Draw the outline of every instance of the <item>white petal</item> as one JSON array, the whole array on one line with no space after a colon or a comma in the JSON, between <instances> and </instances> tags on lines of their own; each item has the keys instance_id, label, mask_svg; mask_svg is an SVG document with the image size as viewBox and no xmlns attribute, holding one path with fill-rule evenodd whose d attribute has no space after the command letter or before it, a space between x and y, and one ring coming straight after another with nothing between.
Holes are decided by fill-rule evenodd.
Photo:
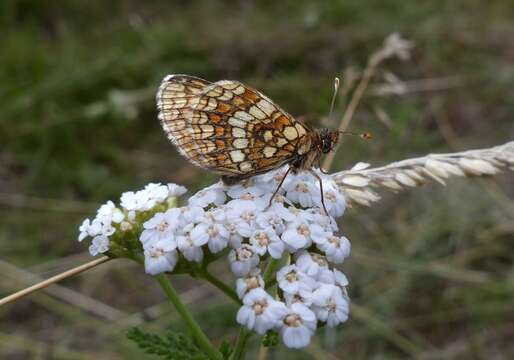
<instances>
[{"instance_id":1,"label":"white petal","mask_svg":"<svg viewBox=\"0 0 514 360\"><path fill-rule=\"evenodd\" d=\"M284 327L282 331L282 338L285 345L289 348L302 348L308 346L310 342L312 334L305 326L295 327Z\"/></svg>"}]
</instances>

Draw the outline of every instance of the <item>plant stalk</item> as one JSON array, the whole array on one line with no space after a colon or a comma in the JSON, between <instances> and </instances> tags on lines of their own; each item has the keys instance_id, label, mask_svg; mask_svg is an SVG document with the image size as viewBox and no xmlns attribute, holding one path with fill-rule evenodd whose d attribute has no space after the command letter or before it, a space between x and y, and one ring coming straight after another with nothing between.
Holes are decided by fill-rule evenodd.
<instances>
[{"instance_id":1,"label":"plant stalk","mask_svg":"<svg viewBox=\"0 0 514 360\"><path fill-rule=\"evenodd\" d=\"M200 277L204 279L220 290L224 293L235 302L240 305L242 304L242 303L237 294L233 289L223 282L214 276L210 274L207 270L201 270L196 272L196 274Z\"/></svg>"},{"instance_id":2,"label":"plant stalk","mask_svg":"<svg viewBox=\"0 0 514 360\"><path fill-rule=\"evenodd\" d=\"M279 265L280 263L280 259L275 259L270 257L269 261L267 265L263 274L263 278L264 282L266 285L274 279L275 271Z\"/></svg>"},{"instance_id":3,"label":"plant stalk","mask_svg":"<svg viewBox=\"0 0 514 360\"><path fill-rule=\"evenodd\" d=\"M232 360L239 360L243 359L244 354L246 347L246 343L248 339L251 334L252 333L243 326L241 326L238 337L237 342L235 346L234 351L231 357L229 358Z\"/></svg>"},{"instance_id":4,"label":"plant stalk","mask_svg":"<svg viewBox=\"0 0 514 360\"><path fill-rule=\"evenodd\" d=\"M192 333L199 347L208 355L210 359L217 360L221 360L221 355L214 347L186 307L181 301L179 295L173 287L167 276L163 273L162 273L155 276L160 285L170 301L175 307L178 312L187 325L189 329Z\"/></svg>"}]
</instances>

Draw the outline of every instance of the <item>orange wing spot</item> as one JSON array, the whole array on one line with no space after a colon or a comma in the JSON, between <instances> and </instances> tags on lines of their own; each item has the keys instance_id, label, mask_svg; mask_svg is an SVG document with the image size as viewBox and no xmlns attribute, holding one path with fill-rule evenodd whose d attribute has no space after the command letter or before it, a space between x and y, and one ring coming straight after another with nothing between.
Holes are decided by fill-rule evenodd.
<instances>
[{"instance_id":1,"label":"orange wing spot","mask_svg":"<svg viewBox=\"0 0 514 360\"><path fill-rule=\"evenodd\" d=\"M253 147L256 148L261 148L265 146L265 142L261 141L260 139L256 138L254 142L254 143Z\"/></svg>"},{"instance_id":2,"label":"orange wing spot","mask_svg":"<svg viewBox=\"0 0 514 360\"><path fill-rule=\"evenodd\" d=\"M217 111L224 113L225 113L229 112L232 108L231 106L227 104L222 102L218 102Z\"/></svg>"},{"instance_id":3,"label":"orange wing spot","mask_svg":"<svg viewBox=\"0 0 514 360\"><path fill-rule=\"evenodd\" d=\"M252 161L255 160L262 158L262 156L261 152L257 151L253 151L248 154L248 160Z\"/></svg>"},{"instance_id":4,"label":"orange wing spot","mask_svg":"<svg viewBox=\"0 0 514 360\"><path fill-rule=\"evenodd\" d=\"M263 158L259 160L258 159L258 164L259 168L266 168L268 167L276 164L276 159L272 158Z\"/></svg>"},{"instance_id":5,"label":"orange wing spot","mask_svg":"<svg viewBox=\"0 0 514 360\"><path fill-rule=\"evenodd\" d=\"M296 148L295 150L295 146L290 143L288 145L287 143L284 147L284 149L292 153L293 152L295 152Z\"/></svg>"},{"instance_id":6,"label":"orange wing spot","mask_svg":"<svg viewBox=\"0 0 514 360\"><path fill-rule=\"evenodd\" d=\"M212 122L217 124L217 123L221 122L222 119L220 115L213 113L208 113L209 119Z\"/></svg>"},{"instance_id":7,"label":"orange wing spot","mask_svg":"<svg viewBox=\"0 0 514 360\"><path fill-rule=\"evenodd\" d=\"M244 94L243 93L242 97L249 100L253 103L255 103L260 98L255 92L250 90L251 89L246 88Z\"/></svg>"},{"instance_id":8,"label":"orange wing spot","mask_svg":"<svg viewBox=\"0 0 514 360\"><path fill-rule=\"evenodd\" d=\"M242 97L236 96L232 101L235 105L239 107L243 107L246 106L246 101L241 98Z\"/></svg>"},{"instance_id":9,"label":"orange wing spot","mask_svg":"<svg viewBox=\"0 0 514 360\"><path fill-rule=\"evenodd\" d=\"M217 149L224 149L225 147L225 142L222 140L215 140L215 144Z\"/></svg>"},{"instance_id":10,"label":"orange wing spot","mask_svg":"<svg viewBox=\"0 0 514 360\"><path fill-rule=\"evenodd\" d=\"M227 159L228 158L226 154L219 154L219 156L218 154L216 158L217 160L217 161L221 162L225 162Z\"/></svg>"},{"instance_id":11,"label":"orange wing spot","mask_svg":"<svg viewBox=\"0 0 514 360\"><path fill-rule=\"evenodd\" d=\"M224 134L225 128L221 126L217 126L215 129L215 135L218 136L223 136Z\"/></svg>"},{"instance_id":12,"label":"orange wing spot","mask_svg":"<svg viewBox=\"0 0 514 360\"><path fill-rule=\"evenodd\" d=\"M279 149L279 150L275 155L275 157L287 157L291 155L291 152L288 151L283 149Z\"/></svg>"},{"instance_id":13,"label":"orange wing spot","mask_svg":"<svg viewBox=\"0 0 514 360\"><path fill-rule=\"evenodd\" d=\"M278 131L282 132L284 127L286 126L290 126L291 124L290 120L285 116L283 115L274 120L274 125L275 129L280 130Z\"/></svg>"}]
</instances>

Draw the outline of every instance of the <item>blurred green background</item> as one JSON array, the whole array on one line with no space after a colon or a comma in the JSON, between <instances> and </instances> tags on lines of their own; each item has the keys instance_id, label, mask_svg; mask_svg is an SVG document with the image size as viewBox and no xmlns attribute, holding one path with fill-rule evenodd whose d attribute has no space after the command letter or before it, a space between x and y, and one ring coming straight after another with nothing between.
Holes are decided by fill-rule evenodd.
<instances>
[{"instance_id":1,"label":"blurred green background","mask_svg":"<svg viewBox=\"0 0 514 360\"><path fill-rule=\"evenodd\" d=\"M122 191L138 189L149 181L182 183L193 191L217 180L188 164L167 141L156 118L154 95L161 79L168 73L186 73L210 79L237 79L261 90L294 116L301 116L311 123L336 127L348 99L340 95L333 120L327 119L334 75L358 74L386 36L396 31L416 43L411 61L389 60L381 66L355 115L350 130L374 132L372 143L346 138L331 170L345 169L361 160L377 165L417 155L493 146L514 139L514 2L507 0L402 1L145 1L1 1L0 8L0 296L35 282L31 274L45 278L89 260L86 245L76 242L78 224L107 199L117 200ZM446 188L434 185L388 197L370 209L349 209L340 226L352 242L352 257L341 267L350 279L349 291L353 304L351 319L337 330L323 331L306 351L286 351L280 347L269 352L269 359L385 359L408 358L447 359L514 359L514 199L513 174L507 174L488 180L453 179ZM61 284L52 294L41 292L0 309L0 359L142 359L141 353L124 335L133 324L159 333L170 326L177 331L184 328L155 283L130 263L117 260ZM177 285L216 344L236 337L235 310L214 288L178 277ZM387 96L378 91L395 78L406 82L407 93ZM258 344L255 337L249 358L257 358ZM232 281L222 266L215 270Z\"/></svg>"}]
</instances>

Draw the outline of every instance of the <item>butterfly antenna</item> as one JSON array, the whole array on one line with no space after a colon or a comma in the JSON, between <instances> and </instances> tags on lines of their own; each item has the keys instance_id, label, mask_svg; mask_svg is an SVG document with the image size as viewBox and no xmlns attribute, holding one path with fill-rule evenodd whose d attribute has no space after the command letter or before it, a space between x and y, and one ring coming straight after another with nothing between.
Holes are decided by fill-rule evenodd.
<instances>
[{"instance_id":1,"label":"butterfly antenna","mask_svg":"<svg viewBox=\"0 0 514 360\"><path fill-rule=\"evenodd\" d=\"M340 83L340 79L337 77L335 77L334 82L334 90L331 102L330 109L328 117L330 119L333 112L334 107L337 94L339 89Z\"/></svg>"},{"instance_id":2,"label":"butterfly antenna","mask_svg":"<svg viewBox=\"0 0 514 360\"><path fill-rule=\"evenodd\" d=\"M367 132L361 133L357 133L346 131L339 131L340 134L345 135L358 136L364 139L369 140L373 138L371 133Z\"/></svg>"}]
</instances>

